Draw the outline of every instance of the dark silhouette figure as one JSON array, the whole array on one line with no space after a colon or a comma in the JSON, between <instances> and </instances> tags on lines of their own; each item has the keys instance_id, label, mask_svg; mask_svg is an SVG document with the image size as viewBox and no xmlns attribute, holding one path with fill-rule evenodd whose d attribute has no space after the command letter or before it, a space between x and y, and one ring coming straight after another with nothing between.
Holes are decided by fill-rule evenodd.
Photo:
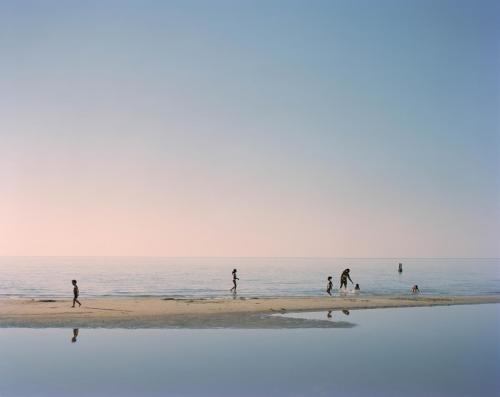
<instances>
[{"instance_id":1,"label":"dark silhouette figure","mask_svg":"<svg viewBox=\"0 0 500 397\"><path fill-rule=\"evenodd\" d=\"M237 289L237 284L236 280L240 280L239 279L237 276L237 269L233 269L232 273L233 279L233 286L230 291L234 293L236 293Z\"/></svg>"},{"instance_id":2,"label":"dark silhouette figure","mask_svg":"<svg viewBox=\"0 0 500 397\"><path fill-rule=\"evenodd\" d=\"M76 343L77 342L77 338L79 333L79 329L73 329L73 336L71 340L72 343Z\"/></svg>"},{"instance_id":3,"label":"dark silhouette figure","mask_svg":"<svg viewBox=\"0 0 500 397\"><path fill-rule=\"evenodd\" d=\"M403 271L403 267L402 263L399 263L398 270L399 273L402 273Z\"/></svg>"},{"instance_id":4,"label":"dark silhouette figure","mask_svg":"<svg viewBox=\"0 0 500 397\"><path fill-rule=\"evenodd\" d=\"M327 318L332 318L332 310L329 310L327 314Z\"/></svg>"},{"instance_id":5,"label":"dark silhouette figure","mask_svg":"<svg viewBox=\"0 0 500 397\"><path fill-rule=\"evenodd\" d=\"M414 285L412 288L412 293L414 294L418 294L420 291L418 287L418 285Z\"/></svg>"},{"instance_id":6,"label":"dark silhouette figure","mask_svg":"<svg viewBox=\"0 0 500 397\"><path fill-rule=\"evenodd\" d=\"M360 287L359 284L356 284L354 290L356 291L360 291Z\"/></svg>"},{"instance_id":7,"label":"dark silhouette figure","mask_svg":"<svg viewBox=\"0 0 500 397\"><path fill-rule=\"evenodd\" d=\"M350 277L350 269L346 269L342 272L340 280L340 288L341 290L343 286L344 287L347 289L347 280L348 278L352 285L353 283L353 282Z\"/></svg>"},{"instance_id":8,"label":"dark silhouette figure","mask_svg":"<svg viewBox=\"0 0 500 397\"><path fill-rule=\"evenodd\" d=\"M329 276L328 279L326 292L331 296L332 294L333 285L332 280L332 276Z\"/></svg>"},{"instance_id":9,"label":"dark silhouette figure","mask_svg":"<svg viewBox=\"0 0 500 397\"><path fill-rule=\"evenodd\" d=\"M350 314L349 310L344 309L343 311L342 309L342 313L346 315L349 315Z\"/></svg>"},{"instance_id":10,"label":"dark silhouette figure","mask_svg":"<svg viewBox=\"0 0 500 397\"><path fill-rule=\"evenodd\" d=\"M77 285L77 281L76 280L72 280L72 285L74 286L73 291L74 294L73 303L72 307L74 308L75 307L75 303L78 303L80 307L81 305L81 304L78 299L79 295L79 289Z\"/></svg>"}]
</instances>

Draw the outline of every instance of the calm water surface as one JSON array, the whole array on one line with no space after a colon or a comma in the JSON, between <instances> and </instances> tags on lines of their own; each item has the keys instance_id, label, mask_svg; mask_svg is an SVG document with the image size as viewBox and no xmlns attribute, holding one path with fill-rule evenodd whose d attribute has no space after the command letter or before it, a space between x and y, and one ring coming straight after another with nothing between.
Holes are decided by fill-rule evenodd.
<instances>
[{"instance_id":1,"label":"calm water surface","mask_svg":"<svg viewBox=\"0 0 500 397\"><path fill-rule=\"evenodd\" d=\"M231 271L235 266L239 271L240 283L239 288L240 296L312 296L324 293L327 275L333 275L334 287L338 288L340 274L346 267L350 268L353 281L360 284L363 292L367 294L407 294L413 284L418 284L423 294L456 294L461 295L500 294L500 259L390 259L260 258L125 258L114 257L0 257L0 296L21 297L66 297L72 294L71 279L78 279L82 297L89 296L137 296L226 297L231 287ZM405 265L402 275L397 272L397 266L400 261Z\"/></svg>"},{"instance_id":2,"label":"calm water surface","mask_svg":"<svg viewBox=\"0 0 500 397\"><path fill-rule=\"evenodd\" d=\"M75 342L73 329L0 329L0 397L38 396L42 397L83 396L230 396L235 397L276 396L367 396L416 396L498 396L500 391L500 304L484 305L401 309L353 310L347 315L339 311L314 313L305 315L325 321L349 321L357 325L348 329L305 329L255 330L221 329L211 330L175 329L139 330L95 329L80 329Z\"/></svg>"}]
</instances>

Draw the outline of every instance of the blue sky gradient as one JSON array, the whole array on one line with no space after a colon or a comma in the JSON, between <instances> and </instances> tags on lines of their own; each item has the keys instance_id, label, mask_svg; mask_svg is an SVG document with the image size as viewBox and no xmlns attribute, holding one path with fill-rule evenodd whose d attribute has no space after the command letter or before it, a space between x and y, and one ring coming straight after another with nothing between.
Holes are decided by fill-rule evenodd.
<instances>
[{"instance_id":1,"label":"blue sky gradient","mask_svg":"<svg viewBox=\"0 0 500 397\"><path fill-rule=\"evenodd\" d=\"M0 2L0 255L75 255L410 256L500 256L500 4L495 1L380 1L88 1Z\"/></svg>"}]
</instances>

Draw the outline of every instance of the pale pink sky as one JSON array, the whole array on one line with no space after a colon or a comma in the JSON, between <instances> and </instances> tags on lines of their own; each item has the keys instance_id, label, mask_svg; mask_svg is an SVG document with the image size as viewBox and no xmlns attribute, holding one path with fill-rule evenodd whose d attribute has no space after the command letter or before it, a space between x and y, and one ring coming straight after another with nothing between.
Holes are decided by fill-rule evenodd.
<instances>
[{"instance_id":1,"label":"pale pink sky","mask_svg":"<svg viewBox=\"0 0 500 397\"><path fill-rule=\"evenodd\" d=\"M470 2L373 2L251 2L191 2L113 3L88 1L82 2L8 2L0 5L0 255L285 256L396 257L500 257L500 75L498 5L491 1L472 7Z\"/></svg>"}]
</instances>

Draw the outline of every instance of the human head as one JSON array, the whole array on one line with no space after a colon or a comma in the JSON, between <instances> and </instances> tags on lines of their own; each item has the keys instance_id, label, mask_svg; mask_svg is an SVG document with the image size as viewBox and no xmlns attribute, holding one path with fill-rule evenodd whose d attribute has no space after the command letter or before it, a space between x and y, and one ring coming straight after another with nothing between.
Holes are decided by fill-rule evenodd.
<instances>
[{"instance_id":1,"label":"human head","mask_svg":"<svg viewBox=\"0 0 500 397\"><path fill-rule=\"evenodd\" d=\"M78 280L72 280L72 284L75 285L76 285L77 281Z\"/></svg>"},{"instance_id":2,"label":"human head","mask_svg":"<svg viewBox=\"0 0 500 397\"><path fill-rule=\"evenodd\" d=\"M359 289L360 288L358 282L355 286L356 289Z\"/></svg>"},{"instance_id":3,"label":"human head","mask_svg":"<svg viewBox=\"0 0 500 397\"><path fill-rule=\"evenodd\" d=\"M349 267L348 269L347 267L346 272L349 273L350 271Z\"/></svg>"},{"instance_id":4,"label":"human head","mask_svg":"<svg viewBox=\"0 0 500 397\"><path fill-rule=\"evenodd\" d=\"M329 275L328 280L331 280L332 278L332 276L330 276Z\"/></svg>"}]
</instances>

